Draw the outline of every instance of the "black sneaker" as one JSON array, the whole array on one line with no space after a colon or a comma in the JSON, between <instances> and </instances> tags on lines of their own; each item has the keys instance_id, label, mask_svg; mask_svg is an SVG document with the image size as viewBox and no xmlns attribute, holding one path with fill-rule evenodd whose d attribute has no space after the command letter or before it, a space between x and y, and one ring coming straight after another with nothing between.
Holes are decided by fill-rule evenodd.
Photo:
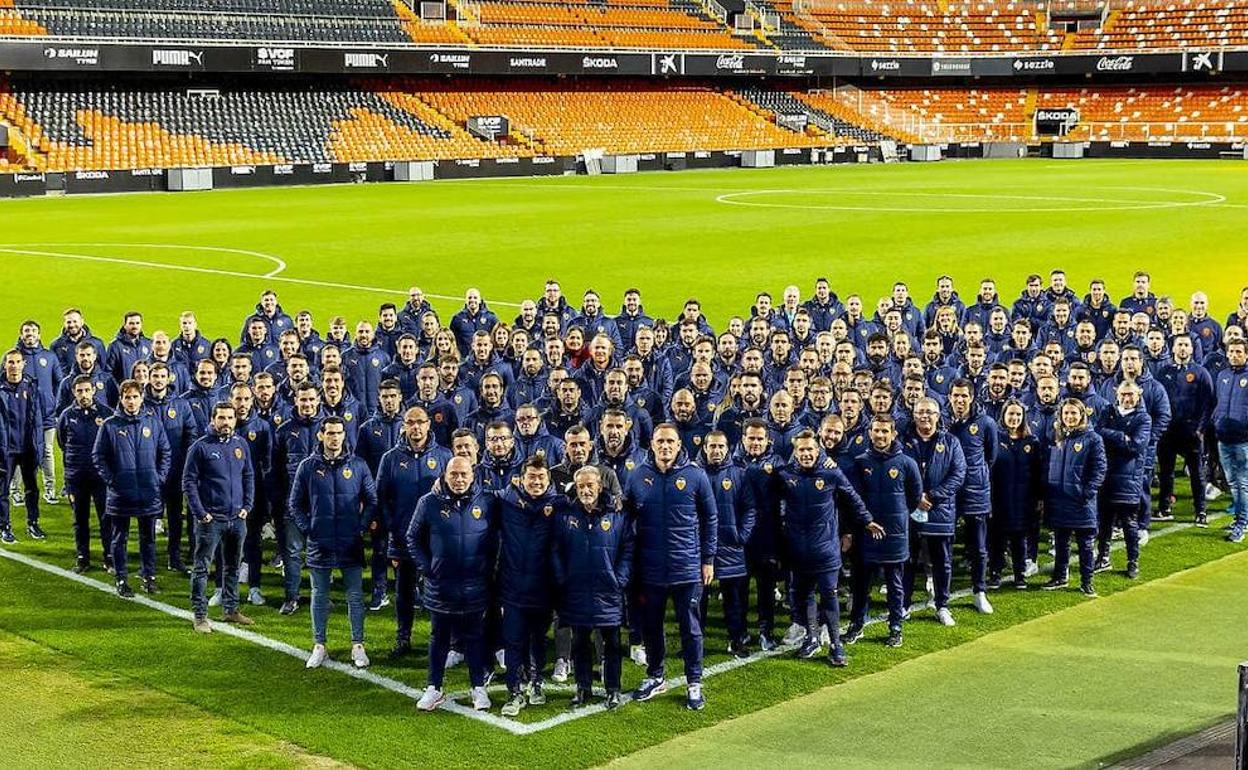
<instances>
[{"instance_id":1,"label":"black sneaker","mask_svg":"<svg viewBox=\"0 0 1248 770\"><path fill-rule=\"evenodd\" d=\"M805 660L812 659L817 655L821 648L820 641L818 635L808 635L796 653L797 658Z\"/></svg>"},{"instance_id":2,"label":"black sneaker","mask_svg":"<svg viewBox=\"0 0 1248 770\"><path fill-rule=\"evenodd\" d=\"M854 644L858 641L863 638L863 625L856 623L851 623L842 638L844 644Z\"/></svg>"},{"instance_id":3,"label":"black sneaker","mask_svg":"<svg viewBox=\"0 0 1248 770\"><path fill-rule=\"evenodd\" d=\"M269 563L269 567L274 570L278 570L282 569L283 565L283 561L282 557L279 553L271 559Z\"/></svg>"},{"instance_id":4,"label":"black sneaker","mask_svg":"<svg viewBox=\"0 0 1248 770\"><path fill-rule=\"evenodd\" d=\"M839 640L834 642L829 651L827 658L829 664L834 667L846 667L848 662L845 650L843 645Z\"/></svg>"},{"instance_id":5,"label":"black sneaker","mask_svg":"<svg viewBox=\"0 0 1248 770\"><path fill-rule=\"evenodd\" d=\"M1068 578L1055 576L1041 586L1042 590L1057 590L1066 588L1068 584Z\"/></svg>"},{"instance_id":6,"label":"black sneaker","mask_svg":"<svg viewBox=\"0 0 1248 770\"><path fill-rule=\"evenodd\" d=\"M987 580L986 587L991 590L1000 589L1002 584L1001 574L996 572L990 574Z\"/></svg>"},{"instance_id":7,"label":"black sneaker","mask_svg":"<svg viewBox=\"0 0 1248 770\"><path fill-rule=\"evenodd\" d=\"M288 616L294 614L298 610L300 602L299 597L289 599L285 600L279 609L279 614Z\"/></svg>"},{"instance_id":8,"label":"black sneaker","mask_svg":"<svg viewBox=\"0 0 1248 770\"><path fill-rule=\"evenodd\" d=\"M1098 595L1093 585L1090 583L1083 583L1079 589L1081 593L1090 598L1096 598Z\"/></svg>"},{"instance_id":9,"label":"black sneaker","mask_svg":"<svg viewBox=\"0 0 1248 770\"><path fill-rule=\"evenodd\" d=\"M903 637L901 628L891 628L885 643L886 646L892 648L900 648L903 643Z\"/></svg>"},{"instance_id":10,"label":"black sneaker","mask_svg":"<svg viewBox=\"0 0 1248 770\"><path fill-rule=\"evenodd\" d=\"M409 641L398 641L388 654L389 659L394 660L400 659L412 652L412 646L409 639Z\"/></svg>"},{"instance_id":11,"label":"black sneaker","mask_svg":"<svg viewBox=\"0 0 1248 770\"><path fill-rule=\"evenodd\" d=\"M620 707L622 703L621 693L617 690L608 691L605 707L608 710L614 710Z\"/></svg>"},{"instance_id":12,"label":"black sneaker","mask_svg":"<svg viewBox=\"0 0 1248 770\"><path fill-rule=\"evenodd\" d=\"M576 709L590 705L592 701L592 693L590 689L578 687L570 703L571 708Z\"/></svg>"},{"instance_id":13,"label":"black sneaker","mask_svg":"<svg viewBox=\"0 0 1248 770\"><path fill-rule=\"evenodd\" d=\"M736 658L741 659L748 658L752 653L747 643L743 641L730 641L727 650L728 654Z\"/></svg>"},{"instance_id":14,"label":"black sneaker","mask_svg":"<svg viewBox=\"0 0 1248 770\"><path fill-rule=\"evenodd\" d=\"M367 607L368 610L375 612L380 610L390 605L390 601L386 593L374 593Z\"/></svg>"},{"instance_id":15,"label":"black sneaker","mask_svg":"<svg viewBox=\"0 0 1248 770\"><path fill-rule=\"evenodd\" d=\"M162 593L154 577L143 577L141 581L142 590L146 593L152 595L157 595Z\"/></svg>"},{"instance_id":16,"label":"black sneaker","mask_svg":"<svg viewBox=\"0 0 1248 770\"><path fill-rule=\"evenodd\" d=\"M1203 512L1196 512L1194 519L1194 526L1200 528L1208 528L1208 521L1207 514Z\"/></svg>"},{"instance_id":17,"label":"black sneaker","mask_svg":"<svg viewBox=\"0 0 1248 770\"><path fill-rule=\"evenodd\" d=\"M27 525L26 531L28 536L34 540L38 541L42 541L46 540L46 535L40 526L38 522L32 522Z\"/></svg>"},{"instance_id":18,"label":"black sneaker","mask_svg":"<svg viewBox=\"0 0 1248 770\"><path fill-rule=\"evenodd\" d=\"M1163 522L1174 521L1175 518L1172 510L1167 508L1156 512L1152 515L1152 521L1159 521Z\"/></svg>"},{"instance_id":19,"label":"black sneaker","mask_svg":"<svg viewBox=\"0 0 1248 770\"><path fill-rule=\"evenodd\" d=\"M18 542L11 528L12 527L6 527L0 530L0 543L7 544L14 544Z\"/></svg>"},{"instance_id":20,"label":"black sneaker","mask_svg":"<svg viewBox=\"0 0 1248 770\"><path fill-rule=\"evenodd\" d=\"M1107 555L1097 558L1094 564L1094 572L1105 572L1112 569L1110 558Z\"/></svg>"},{"instance_id":21,"label":"black sneaker","mask_svg":"<svg viewBox=\"0 0 1248 770\"><path fill-rule=\"evenodd\" d=\"M1127 566L1126 573L1127 578L1133 580L1137 579L1139 574L1138 562L1129 562Z\"/></svg>"},{"instance_id":22,"label":"black sneaker","mask_svg":"<svg viewBox=\"0 0 1248 770\"><path fill-rule=\"evenodd\" d=\"M126 580L121 580L116 582L116 588L118 596L125 598L132 598L136 595Z\"/></svg>"},{"instance_id":23,"label":"black sneaker","mask_svg":"<svg viewBox=\"0 0 1248 770\"><path fill-rule=\"evenodd\" d=\"M182 574L184 575L189 574L189 570L182 560L180 556L170 558L168 566L169 571Z\"/></svg>"},{"instance_id":24,"label":"black sneaker","mask_svg":"<svg viewBox=\"0 0 1248 770\"><path fill-rule=\"evenodd\" d=\"M72 571L76 574L83 574L89 571L91 567L89 559L82 557L78 557Z\"/></svg>"},{"instance_id":25,"label":"black sneaker","mask_svg":"<svg viewBox=\"0 0 1248 770\"><path fill-rule=\"evenodd\" d=\"M1025 578L1021 577L1016 577L1013 581L1012 585L1014 589L1020 591L1027 590L1028 586Z\"/></svg>"}]
</instances>

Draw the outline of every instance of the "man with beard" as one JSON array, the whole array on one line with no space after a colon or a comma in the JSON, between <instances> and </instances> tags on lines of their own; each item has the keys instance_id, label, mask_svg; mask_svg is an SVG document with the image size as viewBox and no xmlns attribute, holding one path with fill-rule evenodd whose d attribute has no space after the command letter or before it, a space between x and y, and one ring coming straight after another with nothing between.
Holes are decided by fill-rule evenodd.
<instances>
[{"instance_id":1,"label":"man with beard","mask_svg":"<svg viewBox=\"0 0 1248 770\"><path fill-rule=\"evenodd\" d=\"M741 376L736 403L724 410L716 422L716 429L722 431L728 438L730 445L737 445L740 441L744 422L751 418L765 418L764 392L762 379L758 374L746 373Z\"/></svg>"},{"instance_id":2,"label":"man with beard","mask_svg":"<svg viewBox=\"0 0 1248 770\"><path fill-rule=\"evenodd\" d=\"M974 608L982 614L992 614L993 608L987 597L987 521L991 511L990 469L998 452L998 427L995 419L984 413L974 401L971 383L958 379L951 388L949 401L950 417L949 435L960 442L965 459L966 474L964 483L958 492L956 503L957 514L963 519L966 551L971 563L971 577Z\"/></svg>"}]
</instances>

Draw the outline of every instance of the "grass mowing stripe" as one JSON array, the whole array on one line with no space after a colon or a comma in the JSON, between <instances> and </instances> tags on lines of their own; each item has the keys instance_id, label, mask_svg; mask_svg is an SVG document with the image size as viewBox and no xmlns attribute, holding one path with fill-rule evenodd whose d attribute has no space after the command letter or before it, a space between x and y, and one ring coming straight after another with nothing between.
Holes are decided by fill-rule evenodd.
<instances>
[{"instance_id":1,"label":"grass mowing stripe","mask_svg":"<svg viewBox=\"0 0 1248 770\"><path fill-rule=\"evenodd\" d=\"M351 665L330 659L323 662L322 667L381 687L414 700L419 699L422 693L417 688ZM116 589L108 584L0 547L0 557L49 573L114 596ZM220 622L214 625L214 633L220 633L238 638L267 649L305 661L308 651L231 624ZM486 712L479 712L448 700L442 707L448 711L518 734L531 731L525 726ZM137 594L129 601L188 622L193 620L192 612Z\"/></svg>"},{"instance_id":2,"label":"grass mowing stripe","mask_svg":"<svg viewBox=\"0 0 1248 770\"><path fill-rule=\"evenodd\" d=\"M1054 767L1089 766L1135 754L1205 726L1235 711L1236 664L1245 654L1242 631L1248 620L1248 605L1241 600L1248 587L1248 553L1242 551L1098 601L1084 603L879 672L678 738L615 763L624 766L700 765L764 763L773 766L841 765L859 767L1003 766Z\"/></svg>"},{"instance_id":3,"label":"grass mowing stripe","mask_svg":"<svg viewBox=\"0 0 1248 770\"><path fill-rule=\"evenodd\" d=\"M206 711L159 690L94 667L74 657L49 649L19 635L0 631L0 679L21 684L6 691L5 704L10 714L22 714L22 727L6 734L3 764L7 767L117 767L114 758L123 756L132 766L153 767L301 768L341 766L331 758L307 753L305 749L232 720L229 715Z\"/></svg>"}]
</instances>

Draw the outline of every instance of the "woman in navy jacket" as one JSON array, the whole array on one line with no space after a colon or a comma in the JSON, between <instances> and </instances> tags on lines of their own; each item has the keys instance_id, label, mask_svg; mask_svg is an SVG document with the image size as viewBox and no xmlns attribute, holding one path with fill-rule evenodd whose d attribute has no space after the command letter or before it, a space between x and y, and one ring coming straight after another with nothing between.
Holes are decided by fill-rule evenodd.
<instances>
[{"instance_id":1,"label":"woman in navy jacket","mask_svg":"<svg viewBox=\"0 0 1248 770\"><path fill-rule=\"evenodd\" d=\"M990 531L990 587L999 587L1007 543L1014 575L1013 584L1015 589L1024 590L1029 535L1035 528L1044 475L1044 455L1039 441L1032 435L1025 406L1018 399L1009 399L1002 408L996 460L992 467L992 517Z\"/></svg>"},{"instance_id":2,"label":"woman in navy jacket","mask_svg":"<svg viewBox=\"0 0 1248 770\"><path fill-rule=\"evenodd\" d=\"M746 622L749 577L746 566L745 546L754 530L756 515L754 487L747 478L747 468L732 457L726 435L716 429L707 434L702 444L703 456L700 462L711 484L718 515L718 536L714 567L723 600L724 619L729 638L728 653L737 657L748 657ZM701 620L705 625L710 591L703 591L701 601Z\"/></svg>"},{"instance_id":3,"label":"woman in navy jacket","mask_svg":"<svg viewBox=\"0 0 1248 770\"><path fill-rule=\"evenodd\" d=\"M1059 420L1055 433L1055 443L1049 453L1044 502L1044 512L1049 527L1054 531L1056 552L1052 579L1042 587L1049 591L1067 586L1070 540L1073 534L1078 544L1082 592L1089 596L1097 595L1093 586L1093 544L1098 522L1097 498L1099 489L1105 480L1107 467L1104 445L1099 435L1089 428L1087 410L1079 399L1067 398L1059 408Z\"/></svg>"},{"instance_id":4,"label":"woman in navy jacket","mask_svg":"<svg viewBox=\"0 0 1248 770\"><path fill-rule=\"evenodd\" d=\"M147 593L159 593L155 580L156 568L155 523L162 510L161 488L170 470L170 448L164 429L158 418L142 407L142 385L132 380L125 380L120 387L120 410L105 421L97 434L92 456L96 470L107 488L106 513L112 517L111 549L116 576L118 594L124 597L134 596L128 584L128 542L131 518L138 519L142 585Z\"/></svg>"},{"instance_id":5,"label":"woman in navy jacket","mask_svg":"<svg viewBox=\"0 0 1248 770\"><path fill-rule=\"evenodd\" d=\"M909 557L908 531L911 511L917 508L922 498L922 480L917 463L903 453L896 437L894 420L886 414L872 418L869 428L871 448L856 458L850 476L874 521L885 531L870 537L858 536L853 573L853 604L850 625L844 637L845 642L851 644L861 638L868 611L872 577L877 567L883 570L886 583L889 618L889 634L886 645L899 648L902 643L901 625L903 620L902 586L903 566Z\"/></svg>"},{"instance_id":6,"label":"woman in navy jacket","mask_svg":"<svg viewBox=\"0 0 1248 770\"><path fill-rule=\"evenodd\" d=\"M602 494L602 483L599 468L586 464L574 474L575 500L562 506L553 529L553 574L560 593L559 618L573 629L573 656L577 690L572 707L588 705L591 696L592 674L592 634L597 629L603 641L603 672L607 695L606 708L613 709L621 704L621 625L623 621L626 588L631 577L634 545L634 525L624 514L614 511Z\"/></svg>"},{"instance_id":7,"label":"woman in navy jacket","mask_svg":"<svg viewBox=\"0 0 1248 770\"><path fill-rule=\"evenodd\" d=\"M1141 404L1142 391L1138 384L1125 380L1117 386L1115 407L1105 410L1096 429L1104 443L1107 467L1105 482L1099 493L1099 528L1098 532L1096 570L1101 571L1110 569L1109 549L1113 527L1117 525L1122 527L1128 561L1126 573L1131 580L1138 576L1139 534L1136 523L1143 495L1148 487L1150 475L1147 461L1152 420Z\"/></svg>"},{"instance_id":8,"label":"woman in navy jacket","mask_svg":"<svg viewBox=\"0 0 1248 770\"><path fill-rule=\"evenodd\" d=\"M940 427L940 407L934 398L923 398L915 405L913 430L906 438L903 449L917 463L922 477L923 495L917 507L918 511L926 513L926 521L911 522L911 540L917 545L921 540L929 560L933 586L933 598L937 619L943 625L954 625L954 619L948 608L951 590L952 570L952 544L956 522L956 502L966 475L966 462L960 442ZM905 565L903 576L903 604L908 607L912 599L917 567L922 551L916 547Z\"/></svg>"}]
</instances>

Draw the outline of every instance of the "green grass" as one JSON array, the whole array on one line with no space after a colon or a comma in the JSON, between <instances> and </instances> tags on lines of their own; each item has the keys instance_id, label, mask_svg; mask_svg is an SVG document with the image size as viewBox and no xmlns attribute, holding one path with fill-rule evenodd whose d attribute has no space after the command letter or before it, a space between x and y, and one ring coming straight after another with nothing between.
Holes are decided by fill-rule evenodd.
<instances>
[{"instance_id":1,"label":"green grass","mask_svg":"<svg viewBox=\"0 0 1248 770\"><path fill-rule=\"evenodd\" d=\"M233 337L263 287L275 287L288 311L309 307L322 326L330 315L370 319L385 298L402 302L407 285L450 296L479 285L489 301L536 297L546 276L558 275L570 297L592 283L613 311L624 287L639 285L650 313L671 318L687 296L701 297L714 323L746 310L755 292L828 276L842 296L858 290L871 303L900 277L924 303L937 273L950 272L968 296L984 274L997 277L1004 296L1012 299L1026 274L1063 265L1080 291L1091 277L1105 277L1114 296L1123 294L1135 268L1152 269L1156 289L1180 297L1203 288L1219 318L1232 308L1242 279L1226 272L1241 262L1243 208L1171 205L1214 199L1178 190L1205 191L1239 207L1248 201L1248 179L1237 164L1212 162L1058 164L1038 161L641 175L633 178L518 180L4 201L5 248L21 248L261 274L274 268L266 259L238 254L82 243L198 245L269 253L289 264L282 277L394 289L395 294L1 252L0 327L34 316L54 338L63 307L80 305L97 334L110 339L122 312L136 306L147 315L147 329L176 330L178 311L195 309L206 335ZM305 673L297 660L224 635L196 638L184 622L0 558L0 635L0 646L25 670L26 696L46 709L19 755L26 766L100 763L162 745L163 723L113 744L65 739L73 705L108 710L118 702L90 698L97 689L135 694L123 702L169 704L170 719L199 720L185 749L169 743L171 753L213 764L306 764L328 759L375 768L407 763L465 765L599 764L686 735L719 763L740 764L743 749L711 737L755 712L789 714L786 701L813 693L872 693L919 664L944 671L944 650L992 648L998 633L1039 617L1099 619L1102 606L1135 608L1127 623L1153 634L1158 668L1192 648L1147 607L1112 599L1088 603L1074 592L998 594L994 616L976 616L965 601L954 603L959 626L942 630L929 617L910 624L903 651L884 650L877 626L844 672L784 658L753 664L707 680L708 711L692 715L681 708L683 692L520 738L449 713L416 716L409 699L329 671ZM1238 552L1215 531L1181 530L1146 548L1141 587L1151 581ZM1231 709L1208 684L1184 706L1135 725L1129 747L1193 726L1191 718ZM376 672L410 684L423 685L424 652L399 666L379 660L394 633L391 613L369 614L368 633ZM67 568L72 560L67 509L57 506L44 514L51 541L17 545L19 551ZM254 610L258 633L303 647L311 641L307 612L285 619L271 606ZM980 688L947 701L948 720L962 731L1001 704L998 689ZM1097 707L1130 709L1139 676L1096 682ZM1003 728L1017 748L1054 731L1035 715ZM1051 658L1029 652L1019 658L1020 676L1067 676ZM1116 750L1088 740L1066 742L1065 764L1088 762ZM914 745L873 740L871 760L905 762ZM340 601L330 628L332 654L344 658L346 618ZM846 735L831 718L795 710L794 724ZM707 638L708 664L724 660L724 631L714 617ZM187 607L186 584L165 572L163 601ZM716 202L716 195L773 191L734 199L801 208L742 207ZM1131 585L1118 575L1097 578L1102 593L1121 593ZM562 712L567 695L522 717L532 721ZM826 207L958 209L936 213L809 208ZM1224 576L1197 572L1190 578L1219 591ZM955 747L939 744L919 757L947 756L961 762ZM1221 624L1210 630L1209 646L1225 644ZM881 714L907 708L904 698L881 705ZM759 738L757 746L779 750L788 745ZM822 757L813 751L792 761L818 763ZM277 598L276 580L266 575L269 597ZM640 673L626 663L626 686ZM447 684L464 686L461 668ZM1131 210L1161 200L1169 207Z\"/></svg>"}]
</instances>

